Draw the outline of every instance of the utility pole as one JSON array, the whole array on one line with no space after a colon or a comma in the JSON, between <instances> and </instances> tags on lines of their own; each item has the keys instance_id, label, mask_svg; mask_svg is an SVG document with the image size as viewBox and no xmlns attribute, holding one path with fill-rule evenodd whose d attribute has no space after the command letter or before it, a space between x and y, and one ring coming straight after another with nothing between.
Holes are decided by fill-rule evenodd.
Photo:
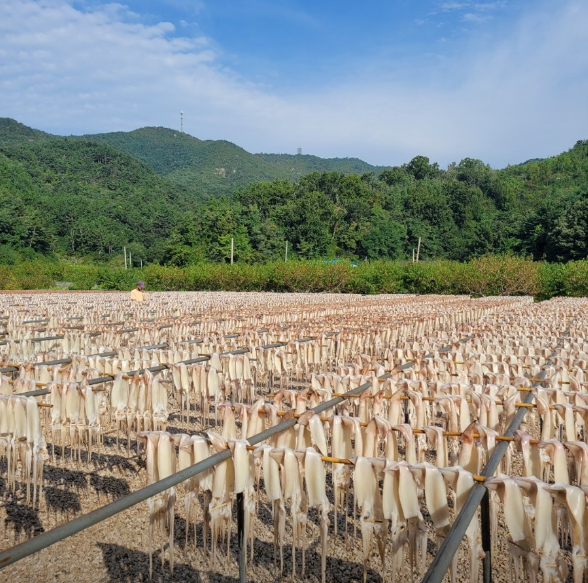
<instances>
[{"instance_id":1,"label":"utility pole","mask_svg":"<svg viewBox=\"0 0 588 583\"><path fill-rule=\"evenodd\" d=\"M421 237L419 237L418 242L416 257L416 262L420 261L419 260L420 251L421 241Z\"/></svg>"},{"instance_id":2,"label":"utility pole","mask_svg":"<svg viewBox=\"0 0 588 583\"><path fill-rule=\"evenodd\" d=\"M231 265L233 264L234 250L234 239L232 236L231 241L231 256L230 261Z\"/></svg>"},{"instance_id":3,"label":"utility pole","mask_svg":"<svg viewBox=\"0 0 588 583\"><path fill-rule=\"evenodd\" d=\"M124 255L125 271L127 268L127 262L126 247L123 247Z\"/></svg>"}]
</instances>

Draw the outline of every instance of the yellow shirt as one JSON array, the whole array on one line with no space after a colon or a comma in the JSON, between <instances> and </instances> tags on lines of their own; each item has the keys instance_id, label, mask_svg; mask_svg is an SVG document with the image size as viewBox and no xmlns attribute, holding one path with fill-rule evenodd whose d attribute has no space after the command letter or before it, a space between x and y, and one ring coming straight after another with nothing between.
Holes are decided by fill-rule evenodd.
<instances>
[{"instance_id":1,"label":"yellow shirt","mask_svg":"<svg viewBox=\"0 0 588 583\"><path fill-rule=\"evenodd\" d=\"M142 291L136 288L131 291L131 300L134 301L145 301L146 299L146 294Z\"/></svg>"}]
</instances>

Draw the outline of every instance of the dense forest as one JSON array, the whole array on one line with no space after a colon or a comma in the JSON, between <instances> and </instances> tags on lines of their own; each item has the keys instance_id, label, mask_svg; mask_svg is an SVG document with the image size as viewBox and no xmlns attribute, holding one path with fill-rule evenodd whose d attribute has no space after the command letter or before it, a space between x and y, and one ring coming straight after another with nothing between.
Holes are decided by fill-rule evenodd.
<instances>
[{"instance_id":1,"label":"dense forest","mask_svg":"<svg viewBox=\"0 0 588 583\"><path fill-rule=\"evenodd\" d=\"M283 259L288 248L288 258L369 260L384 259L410 259L420 240L420 259L467 260L489 254L514 254L557 262L588 257L588 141L580 141L567 152L542 160L535 160L498 170L479 160L467 158L444 169L422 155L398 167L374 167L354 159L326 160L307 155L251 154L226 141L204 141L161 127L93 136L58 137L34 130L8 118L0 118L0 263L8 264L41 256L121 263L123 246L132 254L133 261L182 266L208 261L228 261L233 238L235 261L253 263Z\"/></svg>"},{"instance_id":2,"label":"dense forest","mask_svg":"<svg viewBox=\"0 0 588 583\"><path fill-rule=\"evenodd\" d=\"M255 182L283 179L296 180L312 171L353 173L377 172L385 168L376 167L354 158L325 159L308 155L266 154L252 154L230 142L222 140L200 140L187 134L164 128L147 127L130 132L118 132L83 136L84 139L106 143L132 155L154 169L158 173L164 176L173 184L180 185L193 199L200 200L231 194L234 190Z\"/></svg>"}]
</instances>

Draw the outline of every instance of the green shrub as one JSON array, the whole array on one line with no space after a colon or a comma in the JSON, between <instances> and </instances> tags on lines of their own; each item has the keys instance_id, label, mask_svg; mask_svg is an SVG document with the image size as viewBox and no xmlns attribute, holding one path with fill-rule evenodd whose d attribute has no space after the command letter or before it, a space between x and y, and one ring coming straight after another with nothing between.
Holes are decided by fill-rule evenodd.
<instances>
[{"instance_id":1,"label":"green shrub","mask_svg":"<svg viewBox=\"0 0 588 583\"><path fill-rule=\"evenodd\" d=\"M344 291L354 293L376 293L397 294L406 292L403 278L404 266L401 262L377 261L371 262L363 262L350 269L350 276ZM371 291L355 291L363 288Z\"/></svg>"},{"instance_id":2,"label":"green shrub","mask_svg":"<svg viewBox=\"0 0 588 583\"><path fill-rule=\"evenodd\" d=\"M70 289L132 290L138 280L145 280L147 291L187 291L202 290L353 293L368 294L384 293L445 294L470 294L476 296L505 295L532 295L540 300L556 296L588 296L588 260L575 261L564 264L534 262L529 258L507 256L486 256L463 263L444 260L418 263L385 261L361 262L356 266L344 260L336 263L296 260L257 264L236 263L232 265L203 263L182 268L149 264L142 269L136 268L129 269L105 264L76 264L54 261L21 261L11 265L0 265L0 289L51 289L57 281L71 282Z\"/></svg>"},{"instance_id":3,"label":"green shrub","mask_svg":"<svg viewBox=\"0 0 588 583\"><path fill-rule=\"evenodd\" d=\"M539 291L536 296L539 301L546 300L552 297L566 295L565 284L566 274L569 269L568 264L550 263L541 263L539 271Z\"/></svg>"},{"instance_id":4,"label":"green shrub","mask_svg":"<svg viewBox=\"0 0 588 583\"><path fill-rule=\"evenodd\" d=\"M537 262L533 262L531 258L523 258L510 255L500 256L492 256L488 255L471 260L466 266L462 273L463 292L476 296L517 295L537 295L540 290L540 281L539 272L541 264Z\"/></svg>"},{"instance_id":5,"label":"green shrub","mask_svg":"<svg viewBox=\"0 0 588 583\"><path fill-rule=\"evenodd\" d=\"M588 259L568 262L565 266L563 277L563 295L575 297L581 297L588 296Z\"/></svg>"},{"instance_id":6,"label":"green shrub","mask_svg":"<svg viewBox=\"0 0 588 583\"><path fill-rule=\"evenodd\" d=\"M20 289L20 283L14 272L15 270L8 266L4 265L0 265L0 289L5 290L16 290Z\"/></svg>"},{"instance_id":7,"label":"green shrub","mask_svg":"<svg viewBox=\"0 0 588 583\"><path fill-rule=\"evenodd\" d=\"M14 274L18 281L18 288L24 290L49 289L54 286L54 282L61 278L61 270L58 265L52 263L35 261L24 261L14 265Z\"/></svg>"}]
</instances>

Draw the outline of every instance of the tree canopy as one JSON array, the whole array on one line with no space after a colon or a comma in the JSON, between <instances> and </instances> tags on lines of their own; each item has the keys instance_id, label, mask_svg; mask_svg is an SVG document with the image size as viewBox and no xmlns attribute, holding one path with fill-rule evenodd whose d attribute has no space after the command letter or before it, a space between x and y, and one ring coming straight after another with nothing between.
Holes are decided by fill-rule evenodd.
<instances>
[{"instance_id":1,"label":"tree canopy","mask_svg":"<svg viewBox=\"0 0 588 583\"><path fill-rule=\"evenodd\" d=\"M29 255L87 257L96 260L120 259L123 246L138 260L184 266L204 261L229 262L232 242L236 262L263 262L283 258L287 245L289 256L310 259L410 259L420 240L420 258L466 260L492 253L513 253L556 262L588 257L588 141L579 141L569 151L545 160L534 160L497 171L478 159L466 158L443 169L421 154L400 167L376 168L350 159L337 162L343 170L324 169L330 165L313 156L297 156L296 177L281 171L292 161L279 155L252 155L227 142L206 142L162 128L146 128L133 132L81 137L56 137L27 127L12 120L0 119L0 262L8 263ZM204 177L224 174L233 186L221 192ZM305 163L318 169L302 174ZM279 173L268 170L272 163L282 168ZM252 160L264 161L258 168Z\"/></svg>"}]
</instances>

